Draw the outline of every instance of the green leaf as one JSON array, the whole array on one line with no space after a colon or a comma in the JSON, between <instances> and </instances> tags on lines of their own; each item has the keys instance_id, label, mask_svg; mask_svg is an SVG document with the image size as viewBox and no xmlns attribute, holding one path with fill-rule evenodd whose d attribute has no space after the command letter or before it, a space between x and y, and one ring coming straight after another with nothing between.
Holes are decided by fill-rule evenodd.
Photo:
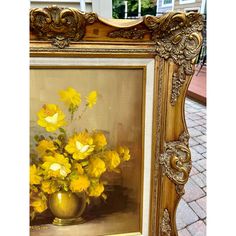
<instances>
[{"instance_id":1,"label":"green leaf","mask_svg":"<svg viewBox=\"0 0 236 236\"><path fill-rule=\"evenodd\" d=\"M39 137L40 136L36 135L35 134L34 139L36 142L39 142Z\"/></svg>"},{"instance_id":2,"label":"green leaf","mask_svg":"<svg viewBox=\"0 0 236 236\"><path fill-rule=\"evenodd\" d=\"M66 131L62 128L60 126L59 131L61 132L65 134L66 134Z\"/></svg>"},{"instance_id":3,"label":"green leaf","mask_svg":"<svg viewBox=\"0 0 236 236\"><path fill-rule=\"evenodd\" d=\"M80 163L82 166L82 167L87 166L89 162L88 161L84 161Z\"/></svg>"}]
</instances>

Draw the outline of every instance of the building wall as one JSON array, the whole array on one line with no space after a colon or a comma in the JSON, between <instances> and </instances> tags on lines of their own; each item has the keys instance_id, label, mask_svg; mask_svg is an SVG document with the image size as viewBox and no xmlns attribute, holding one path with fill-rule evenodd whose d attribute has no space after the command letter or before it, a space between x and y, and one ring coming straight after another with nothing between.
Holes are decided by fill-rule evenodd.
<instances>
[{"instance_id":1,"label":"building wall","mask_svg":"<svg viewBox=\"0 0 236 236\"><path fill-rule=\"evenodd\" d=\"M172 6L174 2L174 0L172 0L172 5L170 6L163 6L163 1L165 0L157 0L157 14L160 13L160 14L166 12L172 11Z\"/></svg>"},{"instance_id":2,"label":"building wall","mask_svg":"<svg viewBox=\"0 0 236 236\"><path fill-rule=\"evenodd\" d=\"M106 18L112 18L112 1L110 0L85 0L85 11L88 12L95 12L100 16ZM80 9L80 0L31 0L30 8L37 8L37 7L41 8L53 5L56 5L62 7L71 7L75 8Z\"/></svg>"},{"instance_id":3,"label":"building wall","mask_svg":"<svg viewBox=\"0 0 236 236\"><path fill-rule=\"evenodd\" d=\"M201 10L202 0L194 0L196 1L192 3L188 3L182 4L179 2L182 0L175 0L174 6L174 10L177 11L181 11L185 12L191 9L195 9L199 11L200 12Z\"/></svg>"}]
</instances>

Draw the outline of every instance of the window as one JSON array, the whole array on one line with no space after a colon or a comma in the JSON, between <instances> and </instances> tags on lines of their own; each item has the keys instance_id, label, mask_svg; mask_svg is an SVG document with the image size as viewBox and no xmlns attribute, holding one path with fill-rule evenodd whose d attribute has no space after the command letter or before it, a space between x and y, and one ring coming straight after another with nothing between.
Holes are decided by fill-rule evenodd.
<instances>
[{"instance_id":1,"label":"window","mask_svg":"<svg viewBox=\"0 0 236 236\"><path fill-rule=\"evenodd\" d=\"M171 6L172 4L172 0L163 0L162 2L162 6Z\"/></svg>"},{"instance_id":2,"label":"window","mask_svg":"<svg viewBox=\"0 0 236 236\"><path fill-rule=\"evenodd\" d=\"M186 13L193 12L200 12L200 8L186 8L185 11Z\"/></svg>"},{"instance_id":3,"label":"window","mask_svg":"<svg viewBox=\"0 0 236 236\"><path fill-rule=\"evenodd\" d=\"M180 0L179 3L182 4L194 3L196 0Z\"/></svg>"}]
</instances>

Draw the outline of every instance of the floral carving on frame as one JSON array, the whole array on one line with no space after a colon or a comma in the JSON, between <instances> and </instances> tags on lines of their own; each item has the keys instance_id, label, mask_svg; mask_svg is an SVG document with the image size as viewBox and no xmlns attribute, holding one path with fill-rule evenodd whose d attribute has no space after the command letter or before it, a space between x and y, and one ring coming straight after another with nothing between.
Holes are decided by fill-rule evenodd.
<instances>
[{"instance_id":1,"label":"floral carving on frame","mask_svg":"<svg viewBox=\"0 0 236 236\"><path fill-rule=\"evenodd\" d=\"M70 41L78 41L82 39L85 34L86 25L94 23L97 19L97 15L94 13L84 13L74 8L60 8L56 6L52 6L47 8L39 9L40 8L31 9L30 14L30 25L32 30L36 32L41 39L51 39L53 45L59 48L63 48L69 45Z\"/></svg>"}]
</instances>

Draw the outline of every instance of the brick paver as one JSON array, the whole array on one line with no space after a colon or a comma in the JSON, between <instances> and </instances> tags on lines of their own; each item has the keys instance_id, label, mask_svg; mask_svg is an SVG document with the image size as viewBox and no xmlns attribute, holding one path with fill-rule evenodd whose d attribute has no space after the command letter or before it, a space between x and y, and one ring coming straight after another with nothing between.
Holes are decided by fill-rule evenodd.
<instances>
[{"instance_id":1,"label":"brick paver","mask_svg":"<svg viewBox=\"0 0 236 236\"><path fill-rule=\"evenodd\" d=\"M207 137L206 134L206 107L196 102L186 98L185 109L186 117L186 121L189 133L191 137L189 142L191 151L192 159L192 168L189 180L185 186L185 194L181 200L178 207L176 216L177 226L179 236L206 236L206 192L207 187L206 174L206 155L207 157L206 148Z\"/></svg>"}]
</instances>

